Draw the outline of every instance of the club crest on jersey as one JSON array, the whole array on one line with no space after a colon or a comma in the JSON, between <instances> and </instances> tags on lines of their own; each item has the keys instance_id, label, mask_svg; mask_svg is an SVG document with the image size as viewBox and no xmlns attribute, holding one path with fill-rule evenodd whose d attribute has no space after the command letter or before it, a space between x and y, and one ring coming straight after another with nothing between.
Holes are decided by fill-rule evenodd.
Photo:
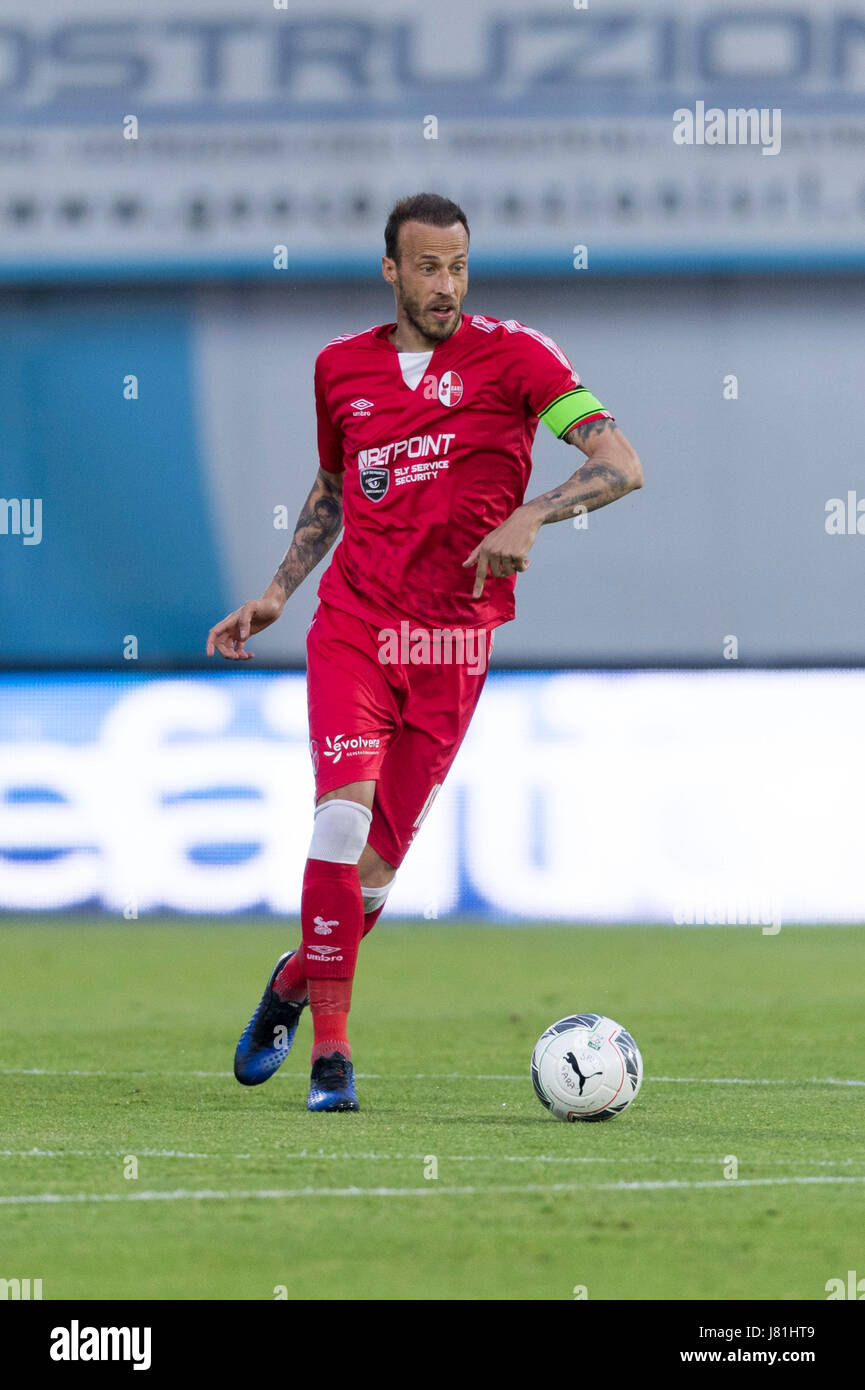
<instances>
[{"instance_id":1,"label":"club crest on jersey","mask_svg":"<svg viewBox=\"0 0 865 1390\"><path fill-rule=\"evenodd\" d=\"M359 470L360 484L365 496L373 502L377 502L383 498L388 490L390 479L390 473L387 468L375 467L365 467L361 465Z\"/></svg>"},{"instance_id":2,"label":"club crest on jersey","mask_svg":"<svg viewBox=\"0 0 865 1390\"><path fill-rule=\"evenodd\" d=\"M448 371L441 376L438 387L438 399L444 406L453 406L458 404L463 396L464 388L460 375L454 371Z\"/></svg>"}]
</instances>

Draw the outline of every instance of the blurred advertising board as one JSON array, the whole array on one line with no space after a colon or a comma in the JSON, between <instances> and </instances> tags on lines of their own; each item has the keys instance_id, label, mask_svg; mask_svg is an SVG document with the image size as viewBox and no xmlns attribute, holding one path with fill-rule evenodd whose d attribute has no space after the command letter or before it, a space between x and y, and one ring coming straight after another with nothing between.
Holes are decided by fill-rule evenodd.
<instances>
[{"instance_id":1,"label":"blurred advertising board","mask_svg":"<svg viewBox=\"0 0 865 1390\"><path fill-rule=\"evenodd\" d=\"M7 0L0 25L0 276L11 282L72 277L351 276L376 274L386 213L397 197L429 187L463 203L474 231L473 269L498 274L855 267L865 263L865 4L829 0L821 5L744 0L721 8L712 0L605 0L472 0L439 0L433 8L382 0L356 12L301 0L151 0L144 8L103 0L42 0L38 6Z\"/></svg>"},{"instance_id":2,"label":"blurred advertising board","mask_svg":"<svg viewBox=\"0 0 865 1390\"><path fill-rule=\"evenodd\" d=\"M788 922L861 921L865 914L860 835L865 675L857 671L729 672L491 673L466 741L397 878L388 913L435 920L474 914L496 921L739 923L773 931ZM131 673L0 677L0 910L9 911L88 909L135 921L153 912L296 915L312 822L313 786L307 739L304 677L298 673L191 674L180 677Z\"/></svg>"}]
</instances>

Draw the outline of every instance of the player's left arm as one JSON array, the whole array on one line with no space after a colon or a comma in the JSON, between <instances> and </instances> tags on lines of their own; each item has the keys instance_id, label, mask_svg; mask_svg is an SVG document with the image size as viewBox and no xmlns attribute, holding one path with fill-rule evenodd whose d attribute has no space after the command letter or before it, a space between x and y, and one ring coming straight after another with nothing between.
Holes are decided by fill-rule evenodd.
<instances>
[{"instance_id":1,"label":"player's left arm","mask_svg":"<svg viewBox=\"0 0 865 1390\"><path fill-rule=\"evenodd\" d=\"M528 510L538 516L538 526L566 519L584 510L591 511L606 505L643 485L642 465L639 456L613 419L603 416L574 426L564 437L566 442L577 447L587 456L588 462L581 464L571 477L562 485L526 503L517 511Z\"/></svg>"},{"instance_id":2,"label":"player's left arm","mask_svg":"<svg viewBox=\"0 0 865 1390\"><path fill-rule=\"evenodd\" d=\"M639 456L613 420L605 415L576 425L564 435L566 442L579 448L588 457L565 483L519 507L475 548L463 566L477 565L473 597L481 597L486 576L507 577L528 569L528 554L542 525L564 520L600 508L641 487L643 481L642 466Z\"/></svg>"}]
</instances>

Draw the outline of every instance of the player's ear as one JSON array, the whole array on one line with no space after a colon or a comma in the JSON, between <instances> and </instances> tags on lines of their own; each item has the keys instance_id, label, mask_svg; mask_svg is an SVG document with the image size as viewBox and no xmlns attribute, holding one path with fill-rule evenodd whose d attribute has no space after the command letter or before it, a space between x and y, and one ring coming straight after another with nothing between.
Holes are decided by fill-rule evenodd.
<instances>
[{"instance_id":1,"label":"player's ear","mask_svg":"<svg viewBox=\"0 0 865 1390\"><path fill-rule=\"evenodd\" d=\"M396 264L392 258L383 255L382 260L382 274L385 281L392 285L396 282Z\"/></svg>"}]
</instances>

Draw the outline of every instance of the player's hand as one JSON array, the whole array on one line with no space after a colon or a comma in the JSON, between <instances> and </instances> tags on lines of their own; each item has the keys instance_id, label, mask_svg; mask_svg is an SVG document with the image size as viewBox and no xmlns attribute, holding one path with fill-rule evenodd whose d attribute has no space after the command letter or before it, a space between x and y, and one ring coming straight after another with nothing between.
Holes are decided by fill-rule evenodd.
<instances>
[{"instance_id":1,"label":"player's hand","mask_svg":"<svg viewBox=\"0 0 865 1390\"><path fill-rule=\"evenodd\" d=\"M485 581L488 574L495 578L508 577L525 571L529 567L528 554L539 530L540 522L526 507L520 507L507 520L489 534L471 553L463 563L463 567L477 566L472 598L481 598Z\"/></svg>"},{"instance_id":2,"label":"player's hand","mask_svg":"<svg viewBox=\"0 0 865 1390\"><path fill-rule=\"evenodd\" d=\"M244 644L249 637L263 630L279 618L283 605L276 599L265 597L248 602L210 629L207 641L207 655L212 656L216 650L225 658L236 660L249 660L255 654L245 650Z\"/></svg>"}]
</instances>

